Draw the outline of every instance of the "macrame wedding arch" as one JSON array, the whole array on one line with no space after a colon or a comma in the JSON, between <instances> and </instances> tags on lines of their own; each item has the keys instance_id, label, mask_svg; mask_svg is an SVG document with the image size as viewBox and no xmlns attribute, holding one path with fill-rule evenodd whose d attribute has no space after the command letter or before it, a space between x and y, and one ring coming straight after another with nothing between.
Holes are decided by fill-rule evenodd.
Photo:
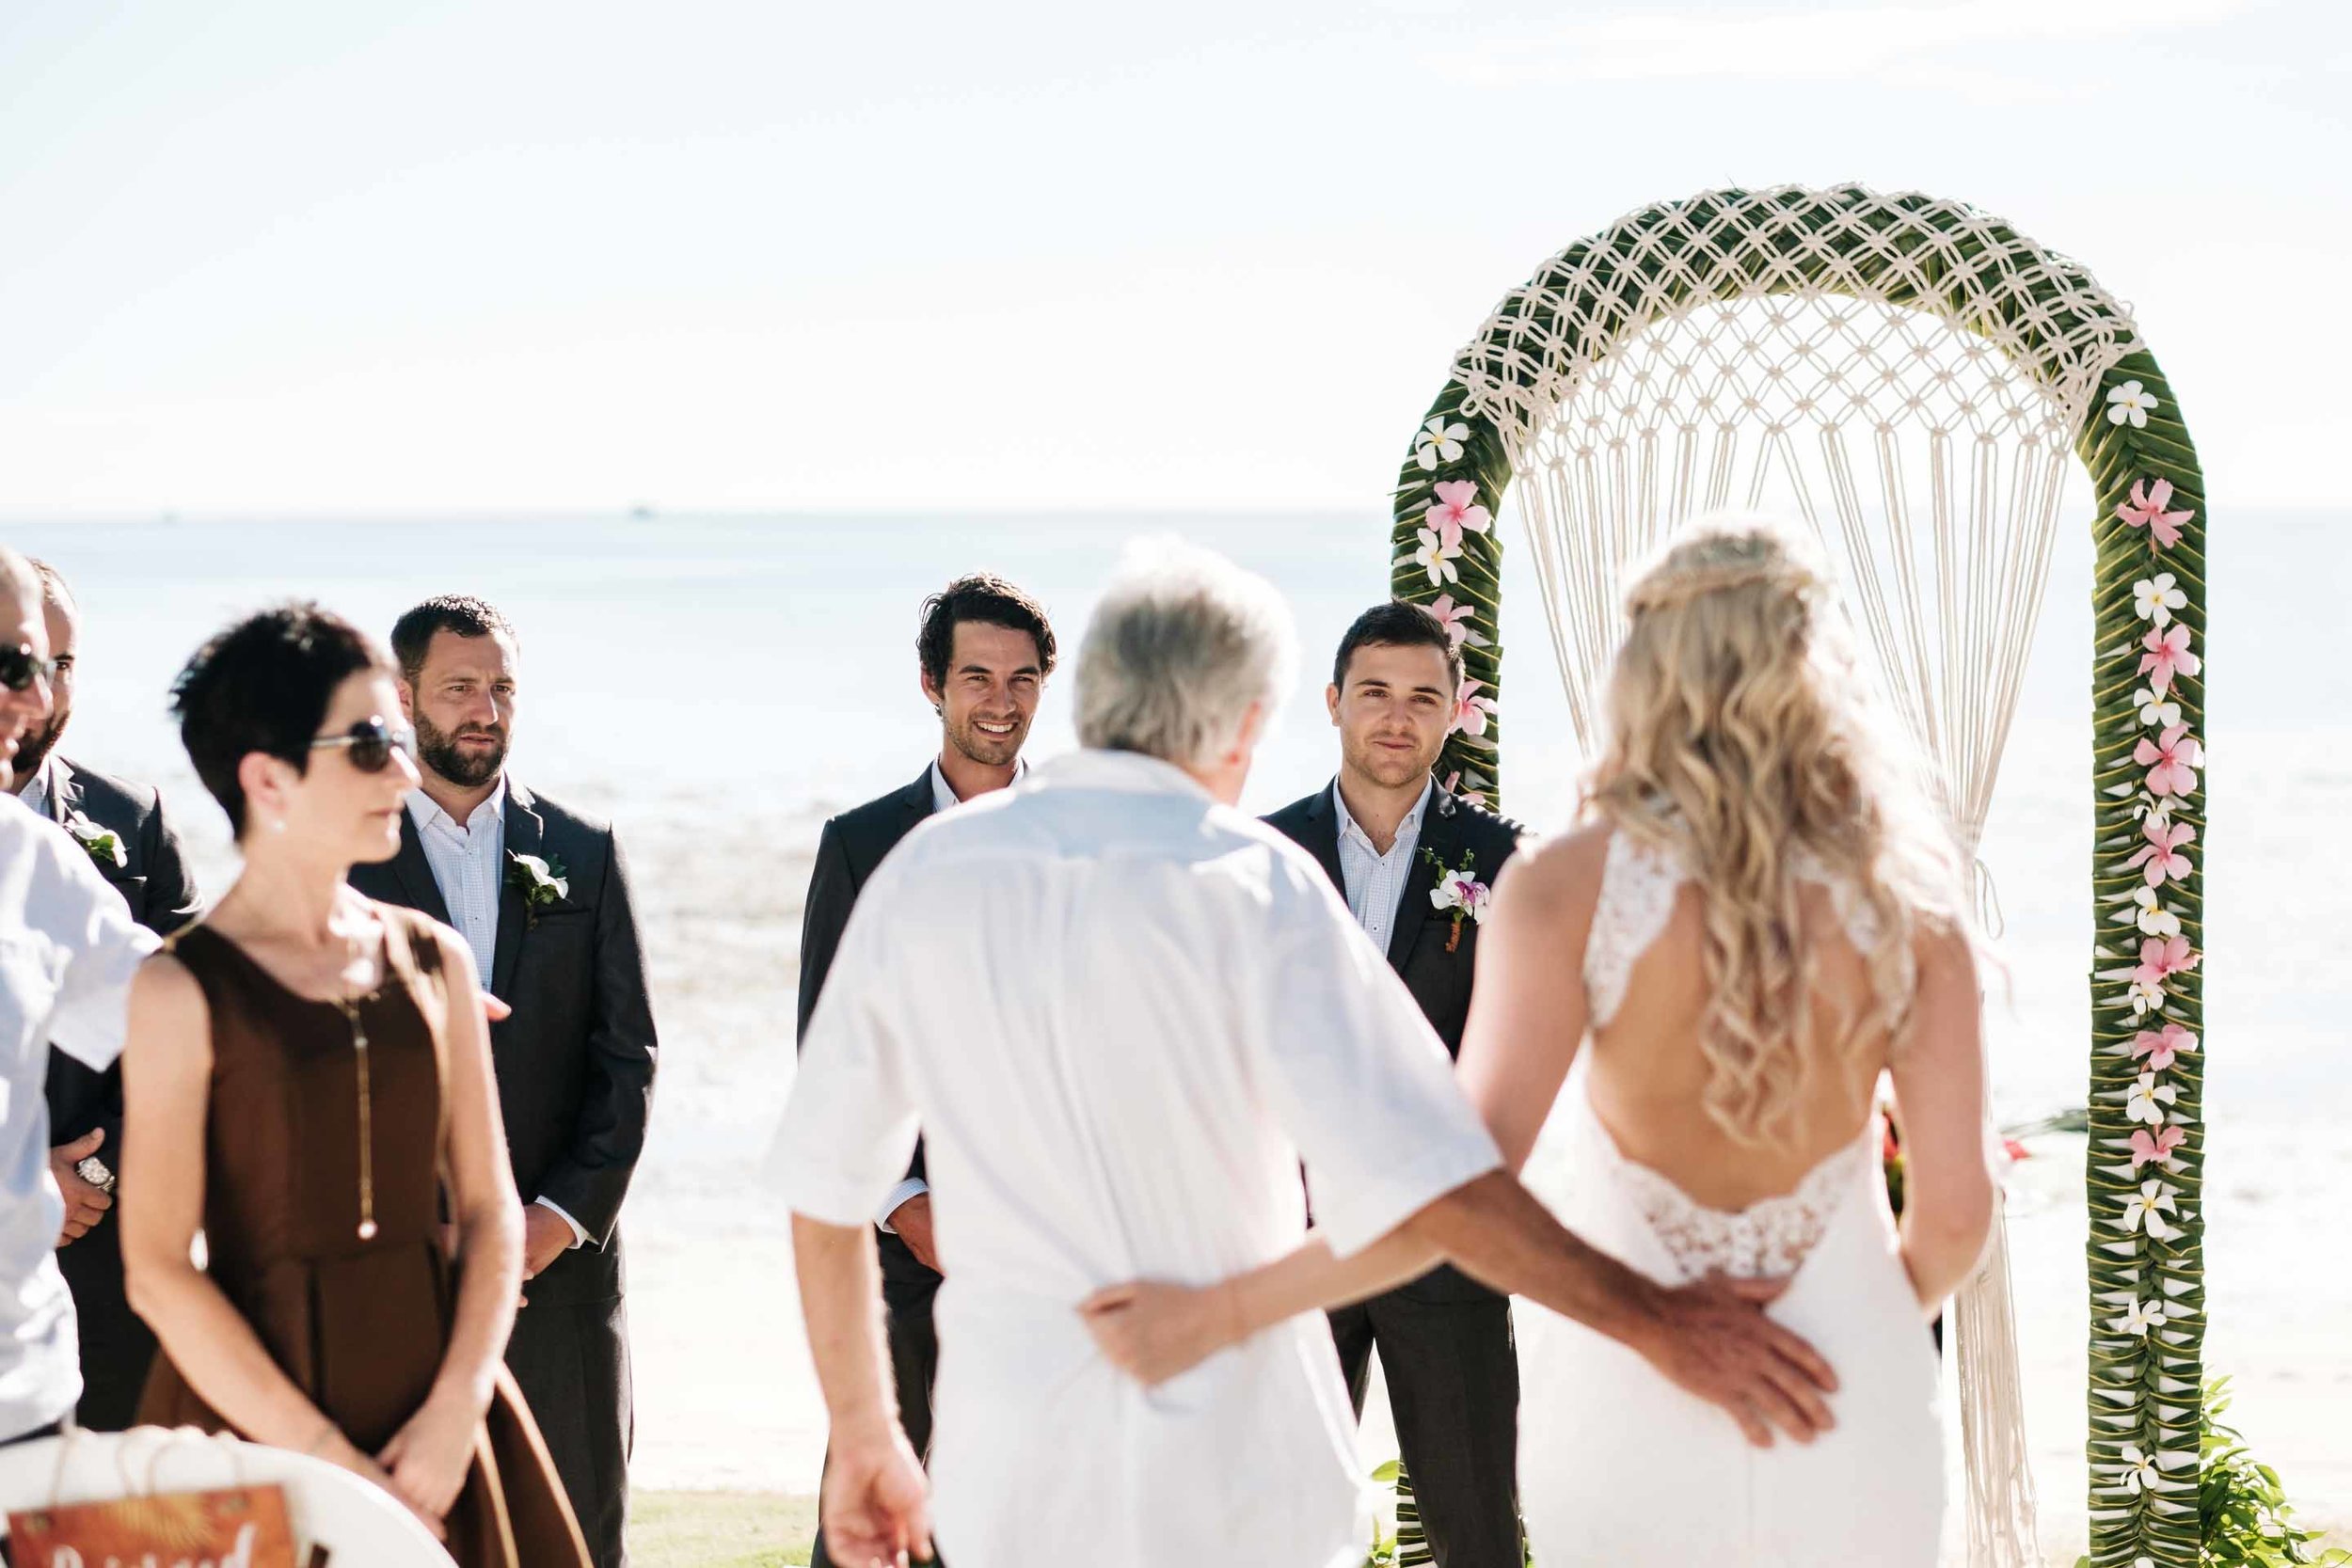
<instances>
[{"instance_id":1,"label":"macrame wedding arch","mask_svg":"<svg viewBox=\"0 0 2352 1568\"><path fill-rule=\"evenodd\" d=\"M1503 301L1464 350L1413 440L1395 490L1393 590L1444 618L1464 648L1467 678L1439 776L1494 800L1501 782L1500 508L1515 483L1574 724L1591 752L1607 664L1622 636L1623 571L1692 514L1741 505L1797 511L1818 530L1955 832L1973 852L1987 812L2041 603L2070 450L2095 486L2094 843L2089 1184L2091 1329L2088 1449L2092 1563L2194 1568L2199 1550L2197 1471L2205 1301L2201 1267L2201 886L2204 583L2202 478L2167 383L2125 310L2081 267L1963 204L1849 187L1714 192L1638 211L1558 254ZM1969 1561L1978 1568L2039 1565L2003 1233L1954 1309L1967 1477Z\"/></svg>"}]
</instances>

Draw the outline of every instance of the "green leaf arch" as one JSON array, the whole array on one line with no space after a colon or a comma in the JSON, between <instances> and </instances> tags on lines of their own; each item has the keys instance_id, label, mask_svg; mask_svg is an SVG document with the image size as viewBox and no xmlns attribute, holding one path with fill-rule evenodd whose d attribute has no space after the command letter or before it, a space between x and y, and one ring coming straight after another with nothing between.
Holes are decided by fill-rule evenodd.
<instances>
[{"instance_id":1,"label":"green leaf arch","mask_svg":"<svg viewBox=\"0 0 2352 1568\"><path fill-rule=\"evenodd\" d=\"M2198 1560L2197 1454L2206 1300L2202 1263L2205 771L2197 766L2192 787L2155 794L2147 754L2174 726L2143 719L2150 620L2138 613L2138 584L2169 572L2185 602L2169 612L2201 667L2206 632L2205 498L2197 454L2169 384L2128 317L2080 266L1969 208L1915 194L1886 196L1852 184L1825 190L1717 191L1641 210L1559 253L1494 310L1416 428L1393 488L1392 593L1414 603L1469 606L1465 671L1481 695L1502 702L1502 510L1527 427L1512 410L1564 397L1582 372L1653 325L1715 298L1842 293L1923 312L1993 340L2046 386L2063 372L2082 412L2073 444L2094 485L2093 854L2090 879L2099 932L2090 959L2087 1282L2092 1311L2087 1442L2091 1563L2193 1568ZM1495 525L1462 534L1452 579L1436 582L1416 557L1438 486L1469 481ZM2128 979L2149 936L2127 920L2142 888L2178 926L2192 967L2167 974L2135 1004ZM1451 736L1438 771L1500 804L1502 711L1485 717L1486 734ZM2166 693L2188 739L2205 736L2204 676L2176 672ZM2186 827L2195 836L2160 858L2178 870L2152 887L2144 850L2152 814L2171 837ZM2170 1203L2160 1237L2129 1210L2152 1179ZM2148 1040L2170 1024L2198 1037L2153 1073ZM2179 1131L2165 1159L2136 1161L2132 1134ZM2114 417L2114 397L2136 382L2145 423ZM2159 483L2171 487L2163 507L2144 505ZM2148 512L2187 516L2152 528Z\"/></svg>"}]
</instances>

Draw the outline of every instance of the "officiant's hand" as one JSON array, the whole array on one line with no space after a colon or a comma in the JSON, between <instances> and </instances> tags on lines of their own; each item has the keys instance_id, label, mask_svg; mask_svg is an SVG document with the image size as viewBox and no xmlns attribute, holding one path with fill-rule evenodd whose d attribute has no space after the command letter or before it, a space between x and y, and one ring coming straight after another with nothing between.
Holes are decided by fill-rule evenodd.
<instances>
[{"instance_id":1,"label":"officiant's hand","mask_svg":"<svg viewBox=\"0 0 2352 1568\"><path fill-rule=\"evenodd\" d=\"M66 1213L56 1246L62 1247L81 1238L99 1224L114 1202L104 1190L83 1179L76 1167L81 1161L96 1154L105 1139L102 1127L71 1143L50 1148L49 1164L66 1204Z\"/></svg>"},{"instance_id":2,"label":"officiant's hand","mask_svg":"<svg viewBox=\"0 0 2352 1568\"><path fill-rule=\"evenodd\" d=\"M1785 1291L1787 1280L1735 1279L1714 1274L1689 1285L1658 1293L1654 1332L1638 1346L1658 1370L1683 1388L1725 1409L1756 1446L1772 1447L1774 1428L1804 1443L1835 1424L1823 1395L1837 1388L1835 1371L1810 1345L1766 1316L1761 1308Z\"/></svg>"},{"instance_id":3,"label":"officiant's hand","mask_svg":"<svg viewBox=\"0 0 2352 1568\"><path fill-rule=\"evenodd\" d=\"M931 1559L926 1479L914 1452L894 1420L863 1434L834 1430L823 1479L821 1511L828 1556L842 1568L900 1568L909 1561Z\"/></svg>"},{"instance_id":4,"label":"officiant's hand","mask_svg":"<svg viewBox=\"0 0 2352 1568\"><path fill-rule=\"evenodd\" d=\"M937 1258L930 1198L927 1193L911 1196L889 1215L889 1224L919 1261L935 1272L944 1273Z\"/></svg>"},{"instance_id":5,"label":"officiant's hand","mask_svg":"<svg viewBox=\"0 0 2352 1568\"><path fill-rule=\"evenodd\" d=\"M1149 1388L1181 1374L1243 1338L1247 1327L1231 1290L1223 1285L1202 1288L1138 1280L1099 1291L1077 1308L1104 1358Z\"/></svg>"},{"instance_id":6,"label":"officiant's hand","mask_svg":"<svg viewBox=\"0 0 2352 1568\"><path fill-rule=\"evenodd\" d=\"M534 1278L574 1246L576 1236L569 1224L560 1215L540 1202L524 1206L525 1219L523 1251L523 1263L526 1280Z\"/></svg>"}]
</instances>

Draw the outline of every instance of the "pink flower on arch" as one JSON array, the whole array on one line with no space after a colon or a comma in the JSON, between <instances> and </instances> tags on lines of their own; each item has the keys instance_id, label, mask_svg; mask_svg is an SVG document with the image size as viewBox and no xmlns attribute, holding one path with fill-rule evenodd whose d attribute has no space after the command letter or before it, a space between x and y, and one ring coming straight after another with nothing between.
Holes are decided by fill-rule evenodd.
<instances>
[{"instance_id":1,"label":"pink flower on arch","mask_svg":"<svg viewBox=\"0 0 2352 1568\"><path fill-rule=\"evenodd\" d=\"M2170 976L2190 972L2197 968L2201 959L2185 935L2167 938L2145 938L2141 945L2139 965L2132 972L2135 979L2146 984L2160 985Z\"/></svg>"},{"instance_id":2,"label":"pink flower on arch","mask_svg":"<svg viewBox=\"0 0 2352 1568\"><path fill-rule=\"evenodd\" d=\"M2141 481L2134 483L2128 502L2118 506L2115 515L2128 526L2150 529L2152 550L2175 546L2181 537L2181 527L2195 516L2193 510L2166 511L2174 489L2169 481L2158 478L2152 482Z\"/></svg>"},{"instance_id":3,"label":"pink flower on arch","mask_svg":"<svg viewBox=\"0 0 2352 1568\"><path fill-rule=\"evenodd\" d=\"M1457 731L1475 737L1483 737L1487 732L1490 716L1499 712L1499 705L1492 699L1473 694L1484 683L1474 678L1465 678L1458 692L1451 733Z\"/></svg>"},{"instance_id":4,"label":"pink flower on arch","mask_svg":"<svg viewBox=\"0 0 2352 1568\"><path fill-rule=\"evenodd\" d=\"M1489 531L1492 519L1488 510L1477 502L1477 486L1474 481L1462 480L1437 483L1432 489L1438 499L1432 502L1424 515L1425 524L1443 535L1450 527L1454 543L1458 549L1461 534L1464 531L1484 534Z\"/></svg>"},{"instance_id":5,"label":"pink flower on arch","mask_svg":"<svg viewBox=\"0 0 2352 1568\"><path fill-rule=\"evenodd\" d=\"M2149 676L2151 689L2159 697L2165 694L2176 675L2195 676L2201 673L2201 661L2190 649L2191 633L2185 625L2177 623L2167 628L2150 630L2140 644L2145 649L2138 665L2138 672Z\"/></svg>"},{"instance_id":6,"label":"pink flower on arch","mask_svg":"<svg viewBox=\"0 0 2352 1568\"><path fill-rule=\"evenodd\" d=\"M2161 887L2168 879L2178 879L2188 876L2194 864L2179 849L2196 839L2196 829L2188 823L2173 824L2161 813L2152 812L2143 821L2143 836L2149 842L2127 860L2127 867L2144 867L2144 876L2149 887Z\"/></svg>"},{"instance_id":7,"label":"pink flower on arch","mask_svg":"<svg viewBox=\"0 0 2352 1568\"><path fill-rule=\"evenodd\" d=\"M1475 635L1469 622L1476 608L1469 604L1456 605L1449 593L1423 608L1444 627L1454 647L1458 650Z\"/></svg>"},{"instance_id":8,"label":"pink flower on arch","mask_svg":"<svg viewBox=\"0 0 2352 1568\"><path fill-rule=\"evenodd\" d=\"M2185 1140L2185 1131L2177 1125L2166 1125L2159 1130L2135 1129L2130 1137L2133 1171L2135 1175L2144 1164L2154 1163L2169 1168L2173 1163L2174 1152Z\"/></svg>"},{"instance_id":9,"label":"pink flower on arch","mask_svg":"<svg viewBox=\"0 0 2352 1568\"><path fill-rule=\"evenodd\" d=\"M2177 724L2163 730L2157 739L2141 738L2133 753L2137 764L2150 768L2146 784L2151 793L2160 798L2187 796L2196 790L2198 784L2196 769L2203 766L2201 744L2187 733L2185 724Z\"/></svg>"},{"instance_id":10,"label":"pink flower on arch","mask_svg":"<svg viewBox=\"0 0 2352 1568\"><path fill-rule=\"evenodd\" d=\"M2194 1053L2199 1048L2199 1035L2177 1022L2169 1022L2160 1030L2142 1030L2135 1037L2131 1053L2135 1060L2145 1056L2147 1069L2153 1071L2167 1070L2180 1053Z\"/></svg>"},{"instance_id":11,"label":"pink flower on arch","mask_svg":"<svg viewBox=\"0 0 2352 1568\"><path fill-rule=\"evenodd\" d=\"M1444 791L1461 800L1484 809L1487 806L1487 798L1483 790L1459 787L1463 774L1457 769L1448 775L1441 784Z\"/></svg>"}]
</instances>

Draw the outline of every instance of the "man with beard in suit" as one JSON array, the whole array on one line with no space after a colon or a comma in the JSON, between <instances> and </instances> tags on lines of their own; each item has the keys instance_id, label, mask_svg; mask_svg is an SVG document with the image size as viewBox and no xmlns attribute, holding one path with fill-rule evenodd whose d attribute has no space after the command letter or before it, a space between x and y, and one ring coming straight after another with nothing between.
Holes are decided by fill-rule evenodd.
<instances>
[{"instance_id":1,"label":"man with beard in suit","mask_svg":"<svg viewBox=\"0 0 2352 1568\"><path fill-rule=\"evenodd\" d=\"M1453 727L1463 672L1458 650L1442 623L1414 605L1391 601L1359 615L1341 642L1326 701L1342 747L1339 773L1331 784L1264 819L1314 855L1373 942L1387 957L1451 1054L1458 1054L1471 999L1477 919L1432 903L1443 873L1463 870L1491 887L1524 830L1439 787L1431 771ZM1438 1568L1520 1568L1523 1559L1515 1487L1518 1381L1509 1301L1448 1264L1385 1293L1329 1313L1349 1392L1359 1417L1375 1348L1387 1380L1403 1461Z\"/></svg>"},{"instance_id":2,"label":"man with beard in suit","mask_svg":"<svg viewBox=\"0 0 2352 1568\"><path fill-rule=\"evenodd\" d=\"M493 1062L513 1171L525 1206L525 1294L506 1358L543 1433L597 1568L624 1568L633 1413L619 1212L644 1140L656 1066L656 1038L624 858L612 828L527 788L505 769L517 703L518 643L506 618L480 598L448 594L418 605L396 623L390 640L407 718L416 729L422 784L408 799L400 850L389 863L354 866L349 880L367 896L421 911L455 927L472 953L482 986L513 1009L492 1031Z\"/></svg>"},{"instance_id":3,"label":"man with beard in suit","mask_svg":"<svg viewBox=\"0 0 2352 1568\"><path fill-rule=\"evenodd\" d=\"M803 917L799 984L798 1032L804 1037L851 910L867 878L895 846L921 821L973 797L1009 786L1024 771L1020 753L1057 654L1055 638L1042 609L1028 594L1001 578L982 574L961 578L925 602L917 644L921 691L940 717L944 739L937 756L914 782L826 822L820 837ZM931 1307L940 1285L923 1148L918 1141L906 1178L886 1198L876 1216L890 1356L901 1425L918 1456L928 1451L938 1351ZM821 1520L811 1568L830 1565Z\"/></svg>"},{"instance_id":4,"label":"man with beard in suit","mask_svg":"<svg viewBox=\"0 0 2352 1568\"><path fill-rule=\"evenodd\" d=\"M110 1212L115 1185L122 1167L123 1099L119 1065L97 1072L65 1052L50 1052L45 1086L53 1148L48 1162L68 1207L56 1259L73 1296L84 1387L74 1413L78 1425L113 1433L132 1425L157 1341L127 1302L119 1225ZM165 936L198 917L200 900L156 788L113 777L64 757L56 749L72 713L78 663L79 609L70 588L54 566L30 562L41 586L41 608L55 666L51 717L24 736L16 759L16 795L29 809L62 827L89 855L101 877L120 895L138 924Z\"/></svg>"}]
</instances>

